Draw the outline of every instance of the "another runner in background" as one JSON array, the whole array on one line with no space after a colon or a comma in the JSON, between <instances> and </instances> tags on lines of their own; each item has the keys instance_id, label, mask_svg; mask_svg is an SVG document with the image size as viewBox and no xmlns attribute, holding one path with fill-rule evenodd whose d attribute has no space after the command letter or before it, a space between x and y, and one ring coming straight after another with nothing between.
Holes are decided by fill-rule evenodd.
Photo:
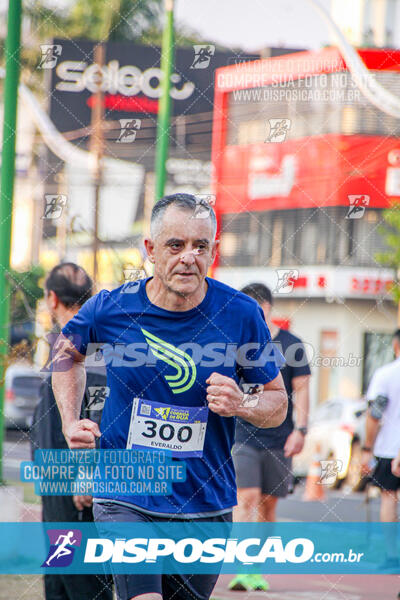
<instances>
[{"instance_id":1,"label":"another runner in background","mask_svg":"<svg viewBox=\"0 0 400 600\"><path fill-rule=\"evenodd\" d=\"M364 474L372 473L371 478L372 484L381 489L381 495L380 518L382 522L394 522L398 521L397 514L398 491L400 487L400 474L398 458L400 451L400 328L393 333L392 343L395 360L377 369L372 378L367 391L368 409L366 424L366 435L362 458L362 467ZM387 553L387 567L391 568L400 565L395 546L392 554ZM372 462L374 455L376 459L376 464L372 472Z\"/></svg>"},{"instance_id":2,"label":"another runner in background","mask_svg":"<svg viewBox=\"0 0 400 600\"><path fill-rule=\"evenodd\" d=\"M45 282L45 300L54 326L63 327L78 312L80 308L92 295L92 281L83 268L73 263L61 263L53 268ZM44 574L45 600L94 600L112 600L112 580L110 576L69 574ZM43 382L40 389L40 400L36 408L30 432L32 454L38 449L68 450L68 445L62 431L61 419L51 385L50 373ZM92 496L66 496L52 495L42 497L42 518L44 522L84 522L93 521ZM90 390L96 390L106 386L106 378L104 370L91 368L87 374L87 383L79 398L78 414L83 418L88 416L100 423L102 405L97 404L97 411L90 410Z\"/></svg>"},{"instance_id":3,"label":"another runner in background","mask_svg":"<svg viewBox=\"0 0 400 600\"><path fill-rule=\"evenodd\" d=\"M262 308L264 316L271 333L273 343L277 345L285 357L286 362L281 371L289 401L288 412L285 420L279 427L271 429L261 429L241 419L237 419L235 445L232 453L237 476L238 494L238 506L235 512L235 521L239 522L262 521L275 521L277 500L286 496L293 479L291 468L291 457L302 451L307 430L309 403L309 381L311 373L303 343L300 339L288 331L281 329L273 323L271 318L273 299L270 289L262 283L253 283L240 290L256 300ZM261 575L239 574L228 584L231 590L267 590L270 586ZM295 425L293 418L293 406L296 411Z\"/></svg>"},{"instance_id":4,"label":"another runner in background","mask_svg":"<svg viewBox=\"0 0 400 600\"><path fill-rule=\"evenodd\" d=\"M68 371L53 373L53 387L62 416L65 435L71 448L93 448L99 435L101 448L170 449L174 457L186 462L186 482L173 483L173 493L167 496L117 495L104 493L95 499L95 520L102 522L124 521L131 522L193 520L230 522L236 500L236 484L231 452L234 439L235 417L240 417L258 427L277 427L285 420L287 409L287 397L279 367L283 359L270 345L270 334L260 308L253 299L206 276L217 250L215 214L209 204L198 210L198 200L190 194L177 194L160 199L154 206L151 219L151 238L144 240L149 259L154 265L154 276L141 281L134 287L125 285L110 292L103 291L93 297L63 329L63 336L72 336L73 344L65 337L60 338L74 358ZM114 576L119 600L138 598L144 600L209 600L218 575L173 575L141 574ZM78 421L78 406L84 383L83 360L90 342L118 345L118 355L107 361L107 378L110 394L105 406L100 430L91 420ZM247 398L238 386L240 381L263 384L255 405L247 406Z\"/></svg>"}]
</instances>

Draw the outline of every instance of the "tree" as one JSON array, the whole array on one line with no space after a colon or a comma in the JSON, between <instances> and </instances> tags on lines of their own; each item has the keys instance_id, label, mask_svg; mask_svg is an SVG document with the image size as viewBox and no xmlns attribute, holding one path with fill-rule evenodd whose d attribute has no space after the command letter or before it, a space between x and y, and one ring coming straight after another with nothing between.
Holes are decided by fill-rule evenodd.
<instances>
[{"instance_id":1,"label":"tree","mask_svg":"<svg viewBox=\"0 0 400 600\"><path fill-rule=\"evenodd\" d=\"M24 360L32 361L32 356L36 342L34 332L34 325L37 301L43 297L43 288L39 285L39 281L44 275L43 267L35 266L25 272L19 272L11 269L8 273L11 291L10 308L10 323L11 327L10 344L7 348L6 354L2 354L0 361L2 369L6 368L15 361Z\"/></svg>"},{"instance_id":2,"label":"tree","mask_svg":"<svg viewBox=\"0 0 400 600\"><path fill-rule=\"evenodd\" d=\"M378 230L382 236L388 248L388 251L377 253L374 258L381 264L394 269L395 275L394 285L392 287L391 292L396 303L400 304L400 202L393 202L390 208L384 210L382 215L386 225L380 227Z\"/></svg>"},{"instance_id":3,"label":"tree","mask_svg":"<svg viewBox=\"0 0 400 600\"><path fill-rule=\"evenodd\" d=\"M24 16L30 25L30 43L22 48L21 57L26 82L34 89L40 88L40 82L44 72L37 69L41 54L39 45L50 41L53 37L68 38L82 38L97 41L132 41L140 44L161 46L163 22L163 0L70 0L69 5L58 6L54 0L24 0ZM201 37L195 32L176 25L175 30L176 45L181 46L190 45L203 42ZM0 44L0 58L4 54Z\"/></svg>"},{"instance_id":4,"label":"tree","mask_svg":"<svg viewBox=\"0 0 400 600\"><path fill-rule=\"evenodd\" d=\"M164 8L162 0L72 0L69 6L60 7L48 0L27 0L26 4L25 13L31 21L34 36L41 40L57 37L82 38L93 40L130 41L147 44L160 44L162 33ZM190 32L183 28L176 27L176 36L179 44L184 45L198 42L201 38L194 32Z\"/></svg>"},{"instance_id":5,"label":"tree","mask_svg":"<svg viewBox=\"0 0 400 600\"><path fill-rule=\"evenodd\" d=\"M15 325L34 320L37 301L43 297L43 288L39 285L39 281L44 275L44 269L40 266L33 266L29 271L23 272L18 272L11 269L9 277L11 289L11 324Z\"/></svg>"}]
</instances>

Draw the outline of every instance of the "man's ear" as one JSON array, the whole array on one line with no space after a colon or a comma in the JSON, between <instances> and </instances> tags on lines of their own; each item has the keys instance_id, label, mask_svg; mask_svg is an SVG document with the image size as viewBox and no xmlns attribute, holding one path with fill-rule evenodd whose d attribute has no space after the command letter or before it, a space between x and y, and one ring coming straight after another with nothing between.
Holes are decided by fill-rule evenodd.
<instances>
[{"instance_id":1,"label":"man's ear","mask_svg":"<svg viewBox=\"0 0 400 600\"><path fill-rule=\"evenodd\" d=\"M217 252L218 249L220 244L220 240L218 239L213 242L213 243L211 255L211 264L214 262Z\"/></svg>"},{"instance_id":2,"label":"man's ear","mask_svg":"<svg viewBox=\"0 0 400 600\"><path fill-rule=\"evenodd\" d=\"M145 238L144 241L144 246L145 246L149 261L154 264L155 261L154 256L154 241L149 238Z\"/></svg>"},{"instance_id":3,"label":"man's ear","mask_svg":"<svg viewBox=\"0 0 400 600\"><path fill-rule=\"evenodd\" d=\"M264 316L267 320L270 316L272 311L272 305L268 302L264 302L261 306L262 309L264 314Z\"/></svg>"},{"instance_id":4,"label":"man's ear","mask_svg":"<svg viewBox=\"0 0 400 600\"><path fill-rule=\"evenodd\" d=\"M60 301L57 295L53 290L49 290L48 294L47 295L48 301L50 305L50 306L53 310L57 308L60 302Z\"/></svg>"}]
</instances>

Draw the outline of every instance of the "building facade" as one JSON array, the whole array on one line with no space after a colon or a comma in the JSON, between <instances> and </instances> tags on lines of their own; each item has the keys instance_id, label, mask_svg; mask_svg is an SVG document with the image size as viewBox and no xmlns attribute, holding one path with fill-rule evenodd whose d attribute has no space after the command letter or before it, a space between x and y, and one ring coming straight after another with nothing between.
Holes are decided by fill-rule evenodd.
<instances>
[{"instance_id":1,"label":"building facade","mask_svg":"<svg viewBox=\"0 0 400 600\"><path fill-rule=\"evenodd\" d=\"M214 115L213 158L214 186L221 241L221 248L215 273L218 278L238 288L257 280L270 286L276 299L275 316L281 324L304 339L313 368L312 389L313 406L335 396L359 398L365 390L374 369L391 359L390 336L396 327L397 316L391 293L395 272L379 263L378 254L386 249L382 229L385 225L382 211L400 200L400 149L398 121L368 103L355 84L337 49L328 48L318 52L304 52L217 70ZM359 53L379 82L398 94L400 84L400 52L393 52L391 60L379 50L364 50Z\"/></svg>"}]
</instances>

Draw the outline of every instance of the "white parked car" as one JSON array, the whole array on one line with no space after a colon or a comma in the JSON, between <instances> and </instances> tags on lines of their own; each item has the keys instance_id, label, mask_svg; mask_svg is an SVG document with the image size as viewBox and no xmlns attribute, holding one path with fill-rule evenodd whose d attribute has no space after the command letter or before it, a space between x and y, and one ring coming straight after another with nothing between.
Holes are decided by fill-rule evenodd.
<instances>
[{"instance_id":1,"label":"white parked car","mask_svg":"<svg viewBox=\"0 0 400 600\"><path fill-rule=\"evenodd\" d=\"M318 406L311 419L308 432L303 450L299 455L293 457L293 471L295 476L300 477L306 476L311 463L317 460L337 460L337 478L334 487L340 487L344 479L353 489L358 487L360 479L360 466L361 450L365 437L365 425L367 405L366 400L357 400L346 398L333 398Z\"/></svg>"},{"instance_id":2,"label":"white parked car","mask_svg":"<svg viewBox=\"0 0 400 600\"><path fill-rule=\"evenodd\" d=\"M42 382L43 378L39 371L33 367L28 363L16 363L9 366L6 371L5 378L5 400L4 407L5 427L9 429L26 429L30 427L32 420L35 408L39 401L39 389Z\"/></svg>"}]
</instances>

